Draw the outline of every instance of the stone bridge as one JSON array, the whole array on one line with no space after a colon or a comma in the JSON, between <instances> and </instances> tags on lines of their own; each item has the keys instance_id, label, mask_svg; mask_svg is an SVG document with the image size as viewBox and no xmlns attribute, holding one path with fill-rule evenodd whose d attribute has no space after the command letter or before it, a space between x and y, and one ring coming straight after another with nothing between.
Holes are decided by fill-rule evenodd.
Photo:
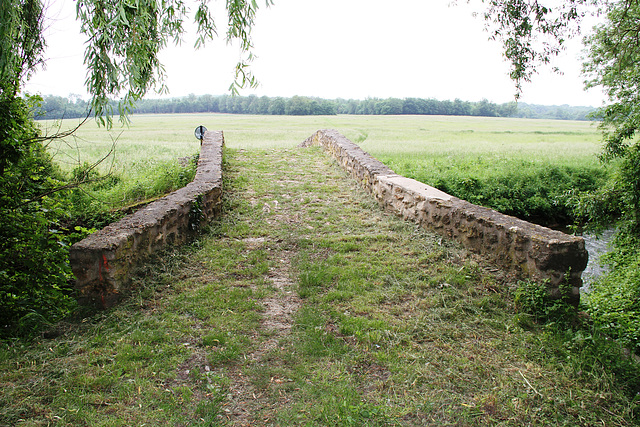
<instances>
[{"instance_id":1,"label":"stone bridge","mask_svg":"<svg viewBox=\"0 0 640 427\"><path fill-rule=\"evenodd\" d=\"M420 182L396 174L390 169L334 130L320 130L303 142L301 146L320 145L387 209L445 237L459 241L470 250L476 252L519 277L546 282L553 296L568 296L577 303L582 282L581 275L587 263L588 256L583 239L523 221L461 200ZM222 193L222 151L224 143L223 132L205 132L196 175L193 182L73 245L70 252L70 260L75 278L80 303L109 307L129 291L131 270L166 245L185 243L196 233L200 225L209 221L220 212Z\"/></svg>"}]
</instances>

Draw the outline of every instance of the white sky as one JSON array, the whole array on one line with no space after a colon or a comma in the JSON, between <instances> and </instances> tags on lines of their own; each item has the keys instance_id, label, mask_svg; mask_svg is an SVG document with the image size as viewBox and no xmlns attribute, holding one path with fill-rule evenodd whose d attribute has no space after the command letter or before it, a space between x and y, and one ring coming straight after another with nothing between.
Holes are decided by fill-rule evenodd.
<instances>
[{"instance_id":1,"label":"white sky","mask_svg":"<svg viewBox=\"0 0 640 427\"><path fill-rule=\"evenodd\" d=\"M258 0L260 6L253 35L257 58L251 68L261 83L257 89L241 91L242 96L249 94L290 97L294 95L315 96L328 99L341 98L364 99L368 97L412 97L475 101L485 98L498 103L511 101L515 92L514 85L508 77L509 66L502 57L500 43L489 41L482 18L472 16L472 8L461 0L457 6L449 6L449 0L276 0L273 6L265 9L263 0ZM84 85L86 70L83 65L84 40L75 21L75 2L71 0L49 0L46 59L46 69L37 73L27 85L27 91L64 96L74 93L86 96ZM190 39L177 48L172 46L160 55L166 67L170 97L207 94L219 95L228 93L239 51L221 39L196 52ZM604 98L599 90L584 91L580 71L580 44L578 40L554 62L565 74L557 75L548 68L539 70L532 83L525 86L521 101L528 103L551 105L576 105L599 106ZM223 35L224 15L218 24ZM225 2L215 0L221 8Z\"/></svg>"}]
</instances>

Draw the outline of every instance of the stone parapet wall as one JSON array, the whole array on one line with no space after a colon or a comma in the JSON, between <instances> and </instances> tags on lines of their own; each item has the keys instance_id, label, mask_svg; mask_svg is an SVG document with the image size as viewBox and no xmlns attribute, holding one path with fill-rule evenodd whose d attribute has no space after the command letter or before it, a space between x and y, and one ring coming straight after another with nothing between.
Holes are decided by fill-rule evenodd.
<instances>
[{"instance_id":1,"label":"stone parapet wall","mask_svg":"<svg viewBox=\"0 0 640 427\"><path fill-rule=\"evenodd\" d=\"M129 290L131 271L152 254L168 245L184 243L190 239L201 225L209 221L218 214L221 206L222 188L222 150L224 143L223 132L205 132L202 144L195 179L186 186L150 204L144 208L104 228L72 246L70 252L70 261L76 280L75 286L79 294L79 302L107 307L113 305L121 296Z\"/></svg>"},{"instance_id":2,"label":"stone parapet wall","mask_svg":"<svg viewBox=\"0 0 640 427\"><path fill-rule=\"evenodd\" d=\"M387 209L428 229L433 230L446 237L459 241L467 248L480 254L520 277L547 282L551 293L556 296L568 296L576 303L579 299L579 289L582 284L581 275L587 264L588 256L583 239L531 223L461 200L420 182L396 174L382 163L365 152L335 130L319 130L300 145L305 146L320 145L328 152ZM561 285L568 282L571 288L570 294L560 290Z\"/></svg>"}]
</instances>

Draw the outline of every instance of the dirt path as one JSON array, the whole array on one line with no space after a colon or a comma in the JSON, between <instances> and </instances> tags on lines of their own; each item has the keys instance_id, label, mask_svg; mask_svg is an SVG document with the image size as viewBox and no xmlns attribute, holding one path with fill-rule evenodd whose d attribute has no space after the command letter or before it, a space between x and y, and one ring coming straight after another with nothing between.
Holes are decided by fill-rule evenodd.
<instances>
[{"instance_id":1,"label":"dirt path","mask_svg":"<svg viewBox=\"0 0 640 427\"><path fill-rule=\"evenodd\" d=\"M249 373L269 362L271 369L281 361L269 356L290 332L294 322L294 317L303 302L299 297L292 260L299 254L295 243L303 233L316 230L322 218L315 216L313 205L321 200L320 195L327 186L337 188L344 185L339 174L330 164L330 160L321 155L310 155L309 150L294 149L290 150L276 150L260 154L260 163L273 166L267 171L255 167L257 163L255 154L241 150L234 157L235 170L228 171L230 180L242 177L245 185L238 197L246 197L250 207L248 215L241 219L252 223L246 230L252 236L242 238L248 251L267 251L270 268L263 276L263 285L270 289L269 295L262 300L263 311L259 330L255 332L254 338L258 344L252 352L244 356L245 363L232 369L230 373L233 382L230 386L229 403L225 408L225 419L233 425L245 426L269 423L273 412L278 410L273 399L266 398L267 391L256 389ZM286 405L288 398L283 395L276 405ZM283 379L269 378L270 383L281 384ZM349 188L347 184L342 197L348 197Z\"/></svg>"},{"instance_id":2,"label":"dirt path","mask_svg":"<svg viewBox=\"0 0 640 427\"><path fill-rule=\"evenodd\" d=\"M319 148L296 149L253 152L247 151L231 152L228 157L226 176L234 186L229 192L236 205L225 214L233 217L234 239L242 241L245 259L263 258L270 267L249 286L255 293L264 295L260 301L262 310L258 328L249 333L254 344L251 351L243 355L242 363L220 368L231 381L220 419L230 426L279 425L279 418L295 419L298 415L305 419L305 412L294 416L295 408L317 390L313 376L336 376L337 385L340 376L347 375L350 391L328 389L321 400L339 398L338 402L326 403L327 408L314 410L334 412L347 411L346 419L357 419L368 412L367 402L384 402L391 374L388 367L368 355L370 350L360 348L363 342L373 341L373 349L381 348L369 327L345 333L326 312L329 308L313 297L316 292L324 292L332 287L333 275L324 274L331 269L342 270L340 263L349 262L350 266L344 268L344 283L353 282L354 289L337 298L354 299L372 282L384 289L379 301L393 299L393 277L404 269L411 276L421 273L421 256L432 253L439 257L433 266L450 265L459 272L465 268L457 263L460 252L442 247L440 238L423 235L412 226L380 210L372 197L365 193ZM384 309L410 314L414 312L412 291L404 291L398 301L388 301ZM379 309L368 300L355 314L347 305L343 310L346 316L357 315L363 319L388 318L390 313L373 313ZM316 324L311 331L298 330L291 336L304 305L313 311L313 319L301 322ZM354 352L355 360L323 354L334 345L347 352ZM305 270L309 288L304 288L300 280L301 269ZM308 354L298 356L300 348L309 348ZM324 262L335 257L337 265ZM443 279L439 289L450 285ZM293 353L297 356L295 362L288 359ZM321 366L313 367L320 356ZM328 413L329 418L341 415Z\"/></svg>"},{"instance_id":3,"label":"dirt path","mask_svg":"<svg viewBox=\"0 0 640 427\"><path fill-rule=\"evenodd\" d=\"M260 325L260 330L255 335L256 341L262 335L267 337L250 353L244 356L246 364L233 368L229 374L233 381L230 387L229 402L225 411L228 420L234 425L248 426L254 423L256 414L273 408L269 401L264 398L264 392L256 389L251 383L251 378L244 372L255 369L268 362L266 356L278 346L280 341L290 332L293 324L293 317L300 306L301 301L297 294L294 282L291 278L291 252L284 250L273 254L280 263L278 267L270 269L265 278L265 284L274 288L273 293L262 301L264 308ZM252 247L257 247L264 239L247 239Z\"/></svg>"}]
</instances>

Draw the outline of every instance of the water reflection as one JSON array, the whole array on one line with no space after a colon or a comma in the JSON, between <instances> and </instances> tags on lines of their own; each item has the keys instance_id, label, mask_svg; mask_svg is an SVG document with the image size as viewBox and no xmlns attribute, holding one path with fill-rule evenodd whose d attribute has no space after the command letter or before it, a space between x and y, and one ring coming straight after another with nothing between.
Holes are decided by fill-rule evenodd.
<instances>
[{"instance_id":1,"label":"water reflection","mask_svg":"<svg viewBox=\"0 0 640 427\"><path fill-rule=\"evenodd\" d=\"M582 236L585 241L585 246L589 254L589 261L587 266L583 273L582 273L583 285L580 292L589 292L589 285L598 277L607 272L606 266L601 265L600 260L601 255L605 254L610 249L609 245L615 233L615 229L610 229L605 231L601 235L585 234Z\"/></svg>"}]
</instances>

